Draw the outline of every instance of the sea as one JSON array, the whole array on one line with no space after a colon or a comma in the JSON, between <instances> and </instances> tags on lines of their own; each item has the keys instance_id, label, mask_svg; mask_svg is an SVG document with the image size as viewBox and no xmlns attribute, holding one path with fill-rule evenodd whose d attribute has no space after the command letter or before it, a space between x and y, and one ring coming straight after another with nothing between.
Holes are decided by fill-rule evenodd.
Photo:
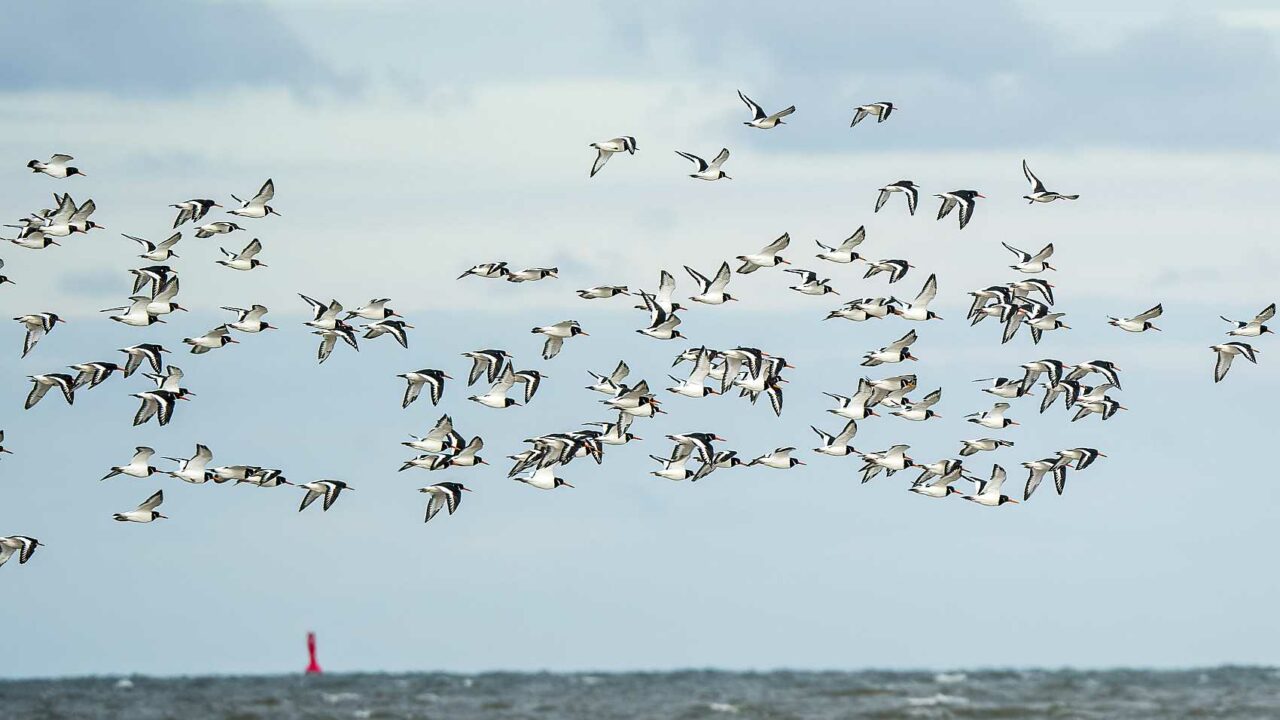
<instances>
[{"instance_id":1,"label":"sea","mask_svg":"<svg viewBox=\"0 0 1280 720\"><path fill-rule=\"evenodd\" d=\"M931 672L743 672L697 671L629 673L342 674L276 676L157 678L140 676L0 681L0 717L4 720L305 720L653 719L674 720L701 718L731 719L966 718L1094 718L1112 720L1135 718L1280 718L1280 671L1269 668L1224 667L1173 671L1121 670L1098 671L998 670Z\"/></svg>"}]
</instances>

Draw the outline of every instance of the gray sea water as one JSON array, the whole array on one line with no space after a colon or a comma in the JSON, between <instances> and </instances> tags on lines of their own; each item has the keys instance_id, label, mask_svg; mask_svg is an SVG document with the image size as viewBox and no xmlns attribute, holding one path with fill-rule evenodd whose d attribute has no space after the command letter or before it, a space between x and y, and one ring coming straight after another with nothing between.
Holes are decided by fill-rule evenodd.
<instances>
[{"instance_id":1,"label":"gray sea water","mask_svg":"<svg viewBox=\"0 0 1280 720\"><path fill-rule=\"evenodd\" d=\"M1143 671L805 672L742 673L709 671L603 674L350 674L315 676L152 678L143 677L0 681L0 718L7 720L350 720L457 720L525 718L601 720L615 718L673 719L1008 718L1280 718L1280 671L1270 668L1223 668L1179 671Z\"/></svg>"}]
</instances>

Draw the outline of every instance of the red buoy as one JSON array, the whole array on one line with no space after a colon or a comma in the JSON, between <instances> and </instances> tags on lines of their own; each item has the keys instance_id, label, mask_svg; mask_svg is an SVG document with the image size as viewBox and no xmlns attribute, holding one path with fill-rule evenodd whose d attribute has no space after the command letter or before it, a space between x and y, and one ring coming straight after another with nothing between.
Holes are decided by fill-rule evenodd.
<instances>
[{"instance_id":1,"label":"red buoy","mask_svg":"<svg viewBox=\"0 0 1280 720\"><path fill-rule=\"evenodd\" d=\"M322 671L317 660L316 641L314 632L308 632L307 637L307 643L309 655L309 663L305 671L308 674L320 674Z\"/></svg>"}]
</instances>

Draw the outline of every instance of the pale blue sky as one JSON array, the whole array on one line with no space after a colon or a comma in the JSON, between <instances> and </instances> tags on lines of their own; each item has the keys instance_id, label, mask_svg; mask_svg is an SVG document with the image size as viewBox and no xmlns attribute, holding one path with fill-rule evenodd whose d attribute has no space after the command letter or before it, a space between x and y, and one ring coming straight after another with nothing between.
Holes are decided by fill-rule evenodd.
<instances>
[{"instance_id":1,"label":"pale blue sky","mask_svg":"<svg viewBox=\"0 0 1280 720\"><path fill-rule=\"evenodd\" d=\"M0 589L11 609L0 676L288 672L302 668L303 633L316 629L327 670L401 670L1189 665L1279 662L1280 629L1268 621L1280 583L1270 571L1279 498L1265 472L1280 346L1261 340L1261 365L1242 364L1215 387L1208 345L1223 338L1218 314L1246 318L1276 298L1274 234L1280 16L1265 3L1144 3L1117 14L1108 3L826 3L650 3L637 9L585 2L472 10L404 2L155 2L106 7L64 1L4 8L12 27L65 28L58 52L28 53L20 41L0 48L0 214L13 220L63 190L96 200L104 230L39 253L5 245L4 317L49 309L71 318L20 362L18 324L0 328L0 424L15 455L0 457L0 534L33 534L48 543L29 564L0 567ZM1125 413L1103 425L1015 403L1014 448L969 463L981 475L999 461L1021 488L1021 462L1085 444L1112 456L1070 479L1063 498L1042 489L1029 504L995 510L910 495L903 475L857 484L857 460L816 457L810 424L839 429L821 393L853 390L859 356L900 336L908 323L820 323L834 303L786 291L793 277L766 270L731 282L739 306L689 310L682 330L707 346L757 345L794 363L783 418L736 398L670 399L670 417L635 424L647 443L609 450L602 468L580 460L563 472L576 489L542 493L505 479L505 461L492 468L396 473L408 439L446 412L497 461L530 436L610 417L582 385L621 358L659 387L682 345L638 337L644 318L624 300L584 303L571 291L603 282L653 287L658 269L705 268L791 232L796 265L822 270L846 297L884 293L884 282L812 259L813 239L837 240L865 223L868 255L907 258L919 267L892 291L909 297L936 271L943 322L917 326L921 391L944 387L940 421L918 424L887 417L862 423L855 446L871 450L906 441L917 459L938 460L981 433L961 417L991 405L971 379L1012 372L1032 358L1112 359L1123 367ZM118 355L113 349L147 339L172 347L226 319L212 308L259 302L284 329L205 356L173 355L197 396L166 428L128 426L143 379L112 379L67 407L53 396L24 413L25 375ZM118 231L162 240L180 199L250 194L271 175L282 217L244 223L251 232L179 244L185 315L152 331L120 327L95 311L124 300L136 249ZM1054 241L1059 303L1074 331L999 346L993 326L964 325L965 291L1009 279L1001 240L1032 250ZM218 463L281 466L292 480L343 478L357 488L327 513L296 513L300 491L100 477L142 444L179 457L208 443ZM501 346L551 377L530 407L498 412L467 402L468 389L452 383L441 406L400 408L400 372L431 366L464 376L462 350ZM385 295L418 326L407 352L380 338L317 367L298 292L355 305ZM795 444L808 468L719 472L692 486L648 476L666 433L712 429L746 457ZM932 197L910 218L897 201L872 215L876 187L907 176L933 192L971 186L989 196L966 231L935 221ZM562 267L561 280L522 285L453 280L465 266L493 259ZM458 513L423 526L420 485L451 479L475 488ZM528 327L573 317L590 332L544 363ZM695 183L674 149L710 154L729 146L731 182ZM789 125L766 133L745 128L737 88L769 107L799 106ZM237 248L260 236L268 269L241 275L214 265L219 244ZM1083 194L1079 203L1027 207L1022 156L1055 188ZM1163 334L1125 335L1105 325L1105 316L1135 312L1164 301ZM634 134L641 149L588 180L592 141ZM26 172L24 162L56 152L72 153L90 177L61 182ZM139 527L110 520L163 486L170 520ZM886 98L902 105L888 123L847 128L854 105Z\"/></svg>"}]
</instances>

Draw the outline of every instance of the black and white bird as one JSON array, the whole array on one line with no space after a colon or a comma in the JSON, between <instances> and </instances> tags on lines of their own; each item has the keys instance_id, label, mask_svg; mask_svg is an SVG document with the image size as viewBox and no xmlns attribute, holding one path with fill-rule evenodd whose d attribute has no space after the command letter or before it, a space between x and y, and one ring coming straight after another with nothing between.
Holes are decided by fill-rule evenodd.
<instances>
[{"instance_id":1,"label":"black and white bird","mask_svg":"<svg viewBox=\"0 0 1280 720\"><path fill-rule=\"evenodd\" d=\"M167 239L157 244L141 238L125 234L123 236L142 245L144 252L137 257L158 263L165 262L171 258L179 257L171 250L182 238L181 232L175 232Z\"/></svg>"},{"instance_id":2,"label":"black and white bird","mask_svg":"<svg viewBox=\"0 0 1280 720\"><path fill-rule=\"evenodd\" d=\"M334 328L315 330L311 333L322 337L317 353L318 363L323 364L331 354L340 338L344 342L358 352L359 350L354 328L342 321L335 319Z\"/></svg>"},{"instance_id":3,"label":"black and white bird","mask_svg":"<svg viewBox=\"0 0 1280 720\"><path fill-rule=\"evenodd\" d=\"M1046 270L1057 270L1047 262L1054 252L1054 246L1051 242L1034 255L1002 242L1003 247L1019 257L1018 263L1008 267L1019 272L1030 274L1040 273Z\"/></svg>"},{"instance_id":4,"label":"black and white bird","mask_svg":"<svg viewBox=\"0 0 1280 720\"><path fill-rule=\"evenodd\" d=\"M702 398L717 392L714 388L706 386L705 383L711 371L712 354L703 347L698 353L694 361L694 368L685 380L670 376L677 384L666 389L670 392L690 398Z\"/></svg>"},{"instance_id":5,"label":"black and white bird","mask_svg":"<svg viewBox=\"0 0 1280 720\"><path fill-rule=\"evenodd\" d=\"M271 214L280 215L268 203L274 198L274 182L269 178L261 187L257 194L246 202L235 195L230 196L243 205L239 208L228 211L230 214L248 218L263 218Z\"/></svg>"},{"instance_id":6,"label":"black and white bird","mask_svg":"<svg viewBox=\"0 0 1280 720\"><path fill-rule=\"evenodd\" d=\"M861 365L871 367L889 363L897 363L909 360L919 359L911 354L910 347L917 339L916 330L911 330L896 341L876 351L872 351L865 354Z\"/></svg>"},{"instance_id":7,"label":"black and white bird","mask_svg":"<svg viewBox=\"0 0 1280 720\"><path fill-rule=\"evenodd\" d=\"M184 338L183 342L191 347L191 354L203 354L215 349L221 348L228 344L238 343L239 341L230 336L228 325L222 324L199 336Z\"/></svg>"},{"instance_id":8,"label":"black and white bird","mask_svg":"<svg viewBox=\"0 0 1280 720\"><path fill-rule=\"evenodd\" d=\"M906 197L910 216L914 216L918 202L919 188L912 180L900 180L880 188L875 207L874 212L878 212L885 204L893 193L903 193Z\"/></svg>"},{"instance_id":9,"label":"black and white bird","mask_svg":"<svg viewBox=\"0 0 1280 720\"><path fill-rule=\"evenodd\" d=\"M985 198L985 196L974 190L957 190L934 195L942 200L936 220L943 220L954 208L959 207L958 216L960 229L965 228L972 217L977 198Z\"/></svg>"},{"instance_id":10,"label":"black and white bird","mask_svg":"<svg viewBox=\"0 0 1280 720\"><path fill-rule=\"evenodd\" d=\"M830 285L830 278L820 278L816 272L798 268L789 268L784 271L799 275L801 279L798 285L790 286L790 289L802 294L811 295L840 294Z\"/></svg>"},{"instance_id":11,"label":"black and white bird","mask_svg":"<svg viewBox=\"0 0 1280 720\"><path fill-rule=\"evenodd\" d=\"M175 229L189 221L200 221L213 208L223 207L212 199L192 199L179 203L170 205L170 207L177 209L178 213L172 227Z\"/></svg>"},{"instance_id":12,"label":"black and white bird","mask_svg":"<svg viewBox=\"0 0 1280 720\"><path fill-rule=\"evenodd\" d=\"M1024 501L1029 499L1038 487L1045 475L1056 471L1060 466L1061 457L1052 457L1033 461L1023 462L1022 466L1029 472L1024 491Z\"/></svg>"},{"instance_id":13,"label":"black and white bird","mask_svg":"<svg viewBox=\"0 0 1280 720\"><path fill-rule=\"evenodd\" d=\"M725 290L732 276L732 272L728 262L723 262L713 279L709 279L694 269L686 265L684 268L694 281L699 284L699 293L688 298L692 301L710 305L719 305L729 301L733 301L737 299L730 295Z\"/></svg>"},{"instance_id":14,"label":"black and white bird","mask_svg":"<svg viewBox=\"0 0 1280 720\"><path fill-rule=\"evenodd\" d=\"M982 480L974 479L976 486L976 493L969 495L961 495L965 499L986 506L993 507L1011 503L1015 505L1019 502L1000 492L1003 484L1006 479L1006 471L999 465L994 465L990 480Z\"/></svg>"},{"instance_id":15,"label":"black and white bird","mask_svg":"<svg viewBox=\"0 0 1280 720\"><path fill-rule=\"evenodd\" d=\"M860 122L869 115L874 115L877 119L877 123L884 122L895 109L895 105L891 102L878 102L856 107L855 113L851 121L850 127L856 126Z\"/></svg>"},{"instance_id":16,"label":"black and white bird","mask_svg":"<svg viewBox=\"0 0 1280 720\"><path fill-rule=\"evenodd\" d=\"M227 234L232 232L244 230L244 228L233 222L225 221L218 221L195 227L195 236L202 239L210 237L217 234Z\"/></svg>"},{"instance_id":17,"label":"black and white bird","mask_svg":"<svg viewBox=\"0 0 1280 720\"><path fill-rule=\"evenodd\" d=\"M621 136L610 140L590 144L590 147L597 150L597 157L593 163L589 177L594 177L605 165L613 154L625 152L633 156L638 148L634 137L628 136Z\"/></svg>"},{"instance_id":18,"label":"black and white bird","mask_svg":"<svg viewBox=\"0 0 1280 720\"><path fill-rule=\"evenodd\" d=\"M1031 203L1047 203L1056 200L1075 200L1079 198L1078 194L1067 195L1051 191L1047 191L1042 181L1029 168L1027 161L1023 158L1022 165L1024 175L1032 187L1032 192L1024 197Z\"/></svg>"},{"instance_id":19,"label":"black and white bird","mask_svg":"<svg viewBox=\"0 0 1280 720\"><path fill-rule=\"evenodd\" d=\"M433 406L438 405L442 395L446 379L453 379L441 370L429 369L422 369L417 371L396 375L405 380L407 384L402 402L402 408L406 408L417 399L424 386L428 387L430 400Z\"/></svg>"},{"instance_id":20,"label":"black and white bird","mask_svg":"<svg viewBox=\"0 0 1280 720\"><path fill-rule=\"evenodd\" d=\"M1220 319L1236 325L1234 329L1228 332L1229 336L1244 337L1258 337L1264 334L1273 334L1273 332L1265 323L1275 316L1276 310L1276 304L1272 303L1261 311L1250 321L1234 321L1220 315Z\"/></svg>"},{"instance_id":21,"label":"black and white bird","mask_svg":"<svg viewBox=\"0 0 1280 720\"><path fill-rule=\"evenodd\" d=\"M1246 343L1239 341L1231 341L1226 343L1209 346L1216 354L1214 373L1214 382L1219 382L1224 378L1231 366L1233 359L1237 356L1241 356L1252 363L1256 364L1258 350Z\"/></svg>"},{"instance_id":22,"label":"black and white bird","mask_svg":"<svg viewBox=\"0 0 1280 720\"><path fill-rule=\"evenodd\" d=\"M34 159L28 162L27 167L36 173L42 173L57 179L64 179L75 175L86 176L78 167L68 165L75 157L59 153L51 156L49 160L44 162Z\"/></svg>"},{"instance_id":23,"label":"black and white bird","mask_svg":"<svg viewBox=\"0 0 1280 720\"><path fill-rule=\"evenodd\" d=\"M677 150L676 153L682 157L693 162L697 165L697 170L688 177L709 181L713 181L721 179L732 179L720 168L728 158L730 154L728 149L724 147L710 163L695 155Z\"/></svg>"},{"instance_id":24,"label":"black and white bird","mask_svg":"<svg viewBox=\"0 0 1280 720\"><path fill-rule=\"evenodd\" d=\"M321 480L307 483L301 483L296 486L307 491L301 502L299 512L303 511L318 498L324 497L322 510L327 511L334 503L341 492L354 490L346 482L337 480Z\"/></svg>"},{"instance_id":25,"label":"black and white bird","mask_svg":"<svg viewBox=\"0 0 1280 720\"><path fill-rule=\"evenodd\" d=\"M131 394L131 396L139 399L141 404L134 417L133 423L134 427L148 422L152 417L156 417L161 426L167 425L172 418L178 400L188 400L192 393L184 389L176 391L158 389Z\"/></svg>"},{"instance_id":26,"label":"black and white bird","mask_svg":"<svg viewBox=\"0 0 1280 720\"><path fill-rule=\"evenodd\" d=\"M443 482L419 489L419 492L428 493L429 497L425 512L424 522L428 522L443 508L447 507L450 515L454 513L461 503L461 492L472 492L460 483L452 482Z\"/></svg>"},{"instance_id":27,"label":"black and white bird","mask_svg":"<svg viewBox=\"0 0 1280 720\"><path fill-rule=\"evenodd\" d=\"M159 470L150 464L150 459L156 453L152 447L140 446L135 449L135 453L128 464L120 466L113 466L108 473L100 479L105 480L122 474L137 478L148 478Z\"/></svg>"},{"instance_id":28,"label":"black and white bird","mask_svg":"<svg viewBox=\"0 0 1280 720\"><path fill-rule=\"evenodd\" d=\"M505 278L508 282L517 283L531 282L543 280L549 278L558 278L559 269L555 267L534 267L525 269L518 271L510 271Z\"/></svg>"},{"instance_id":29,"label":"black and white bird","mask_svg":"<svg viewBox=\"0 0 1280 720\"><path fill-rule=\"evenodd\" d=\"M861 469L862 475L861 482L866 483L883 471L890 476L915 464L914 460L906 454L911 446L904 444L897 444L883 451L871 452L854 451L865 461Z\"/></svg>"},{"instance_id":30,"label":"black and white bird","mask_svg":"<svg viewBox=\"0 0 1280 720\"><path fill-rule=\"evenodd\" d=\"M3 445L4 439L4 431L0 429L0 454L13 454L10 450L6 449Z\"/></svg>"},{"instance_id":31,"label":"black and white bird","mask_svg":"<svg viewBox=\"0 0 1280 720\"><path fill-rule=\"evenodd\" d=\"M66 320L55 313L49 312L43 312L19 316L13 319L24 326L25 332L23 349L21 357L25 358L42 338L53 330L59 322L66 324Z\"/></svg>"},{"instance_id":32,"label":"black and white bird","mask_svg":"<svg viewBox=\"0 0 1280 720\"><path fill-rule=\"evenodd\" d=\"M684 337L676 328L682 323L681 319L670 310L664 310L657 301L655 296L644 293L640 293L646 308L650 313L650 324L645 328L636 330L636 332L658 340L670 340Z\"/></svg>"},{"instance_id":33,"label":"black and white bird","mask_svg":"<svg viewBox=\"0 0 1280 720\"><path fill-rule=\"evenodd\" d=\"M901 406L891 414L907 420L918 422L942 417L931 408L940 401L942 394L941 387L925 396L921 401L911 402L904 400Z\"/></svg>"},{"instance_id":34,"label":"black and white bird","mask_svg":"<svg viewBox=\"0 0 1280 720\"><path fill-rule=\"evenodd\" d=\"M212 473L206 468L213 457L213 453L206 445L197 444L193 456L187 459L182 458L166 457L165 459L179 463L179 468L175 471L167 472L169 476L194 484L202 484L214 478Z\"/></svg>"},{"instance_id":35,"label":"black and white bird","mask_svg":"<svg viewBox=\"0 0 1280 720\"><path fill-rule=\"evenodd\" d=\"M994 404L991 410L971 414L965 417L968 421L991 429L1003 429L1013 425L1018 425L1018 422L1004 417L1004 413L1011 407L1008 403L1000 402Z\"/></svg>"},{"instance_id":36,"label":"black and white bird","mask_svg":"<svg viewBox=\"0 0 1280 720\"><path fill-rule=\"evenodd\" d=\"M163 490L159 490L144 501L134 510L121 513L114 513L113 518L117 521L124 522L149 523L157 519L168 519L155 509L162 504L164 499Z\"/></svg>"},{"instance_id":37,"label":"black and white bird","mask_svg":"<svg viewBox=\"0 0 1280 720\"><path fill-rule=\"evenodd\" d=\"M411 436L412 440L403 442L400 444L425 453L439 453L447 451L459 452L466 445L466 441L454 428L451 415L445 414L436 423L423 437Z\"/></svg>"},{"instance_id":38,"label":"black and white bird","mask_svg":"<svg viewBox=\"0 0 1280 720\"><path fill-rule=\"evenodd\" d=\"M229 328L242 332L251 334L270 329L277 329L276 327L264 321L263 318L268 311L268 307L258 304L254 304L248 309L226 306L219 308L237 314L237 321L224 324Z\"/></svg>"},{"instance_id":39,"label":"black and white bird","mask_svg":"<svg viewBox=\"0 0 1280 720\"><path fill-rule=\"evenodd\" d=\"M510 365L508 364L502 373L492 385L488 391L481 395L470 396L468 399L490 408L503 409L519 404L513 399L506 396L517 381Z\"/></svg>"},{"instance_id":40,"label":"black and white bird","mask_svg":"<svg viewBox=\"0 0 1280 720\"><path fill-rule=\"evenodd\" d=\"M854 251L865 239L865 226L860 226L852 235L847 238L837 247L828 246L817 240L814 241L823 251L817 254L817 258L841 264L847 264L864 258Z\"/></svg>"},{"instance_id":41,"label":"black and white bird","mask_svg":"<svg viewBox=\"0 0 1280 720\"><path fill-rule=\"evenodd\" d=\"M490 349L461 353L465 357L471 359L473 364L468 377L468 386L474 385L482 376L492 383L510 363L511 357L506 351Z\"/></svg>"},{"instance_id":42,"label":"black and white bird","mask_svg":"<svg viewBox=\"0 0 1280 720\"><path fill-rule=\"evenodd\" d=\"M262 245L259 239L255 238L238 253L233 253L223 248L218 248L227 259L215 261L219 264L234 270L248 271L261 267L267 267L267 265L255 257L262 249Z\"/></svg>"},{"instance_id":43,"label":"black and white bird","mask_svg":"<svg viewBox=\"0 0 1280 720\"><path fill-rule=\"evenodd\" d=\"M810 428L821 438L822 446L814 449L815 452L836 457L846 456L854 452L849 443L859 430L855 421L850 418L839 433L834 435L825 432L814 426Z\"/></svg>"},{"instance_id":44,"label":"black and white bird","mask_svg":"<svg viewBox=\"0 0 1280 720\"><path fill-rule=\"evenodd\" d=\"M364 305L352 311L348 311L344 319L348 321L357 318L374 321L402 316L388 306L390 298L374 298Z\"/></svg>"},{"instance_id":45,"label":"black and white bird","mask_svg":"<svg viewBox=\"0 0 1280 720\"><path fill-rule=\"evenodd\" d=\"M1104 397L1094 399L1078 399L1076 404L1078 408L1077 412L1072 418L1072 423L1093 414L1099 414L1103 421L1110 420L1118 411L1129 409L1110 397Z\"/></svg>"},{"instance_id":46,"label":"black and white bird","mask_svg":"<svg viewBox=\"0 0 1280 720\"><path fill-rule=\"evenodd\" d=\"M12 536L0 536L0 566L4 565L16 552L20 564L25 564L33 555L37 548L43 545L38 539L28 536L14 535Z\"/></svg>"},{"instance_id":47,"label":"black and white bird","mask_svg":"<svg viewBox=\"0 0 1280 720\"><path fill-rule=\"evenodd\" d=\"M27 376L33 383L32 389L28 395L24 404L24 409L30 409L41 400L51 387L57 387L61 390L68 405L72 405L74 401L74 394L75 380L71 375L62 373L51 373Z\"/></svg>"},{"instance_id":48,"label":"black and white bird","mask_svg":"<svg viewBox=\"0 0 1280 720\"><path fill-rule=\"evenodd\" d=\"M737 269L737 273L750 274L761 268L774 267L780 264L790 264L779 254L789 246L790 239L789 233L785 233L756 253L737 256L736 259L742 262L742 266Z\"/></svg>"},{"instance_id":49,"label":"black and white bird","mask_svg":"<svg viewBox=\"0 0 1280 720\"><path fill-rule=\"evenodd\" d=\"M561 351L565 339L578 336L588 336L589 334L582 329L578 321L574 320L566 320L547 326L535 327L530 331L534 334L541 334L547 337L543 347L542 358L548 360L554 358Z\"/></svg>"},{"instance_id":50,"label":"black and white bird","mask_svg":"<svg viewBox=\"0 0 1280 720\"><path fill-rule=\"evenodd\" d=\"M542 381L548 377L535 370L522 370L513 373L516 383L524 386L523 400L526 405L530 402L536 393Z\"/></svg>"},{"instance_id":51,"label":"black and white bird","mask_svg":"<svg viewBox=\"0 0 1280 720\"><path fill-rule=\"evenodd\" d=\"M497 262L481 263L473 266L458 277L459 280L469 276L473 276L490 279L497 279L504 278L510 274L510 270L507 267L507 263L505 262Z\"/></svg>"},{"instance_id":52,"label":"black and white bird","mask_svg":"<svg viewBox=\"0 0 1280 720\"><path fill-rule=\"evenodd\" d=\"M1013 447L1014 443L1008 440L991 438L983 438L975 440L963 440L960 455L965 457L973 455L979 452L992 451L1007 447Z\"/></svg>"},{"instance_id":53,"label":"black and white bird","mask_svg":"<svg viewBox=\"0 0 1280 720\"><path fill-rule=\"evenodd\" d=\"M747 126L759 129L771 129L785 122L781 119L792 114L796 109L794 105L773 114L768 114L757 104L739 90L738 97L746 104L753 114L752 120L743 122Z\"/></svg>"},{"instance_id":54,"label":"black and white bird","mask_svg":"<svg viewBox=\"0 0 1280 720\"><path fill-rule=\"evenodd\" d=\"M806 463L798 459L790 457L790 453L794 451L795 447L780 447L764 455L758 457L745 464L748 466L762 466L774 469L789 469Z\"/></svg>"},{"instance_id":55,"label":"black and white bird","mask_svg":"<svg viewBox=\"0 0 1280 720\"><path fill-rule=\"evenodd\" d=\"M618 295L629 295L629 290L627 286L609 286L597 286L583 290L575 291L581 299L605 299L614 297Z\"/></svg>"},{"instance_id":56,"label":"black and white bird","mask_svg":"<svg viewBox=\"0 0 1280 720\"><path fill-rule=\"evenodd\" d=\"M1163 311L1162 304L1157 305L1131 318L1108 317L1108 324L1129 332L1137 333L1149 330L1161 330L1150 322L1161 315Z\"/></svg>"},{"instance_id":57,"label":"black and white bird","mask_svg":"<svg viewBox=\"0 0 1280 720\"><path fill-rule=\"evenodd\" d=\"M92 389L106 380L116 371L120 369L115 363L99 361L84 363L67 366L78 372L74 382L76 388L85 387Z\"/></svg>"},{"instance_id":58,"label":"black and white bird","mask_svg":"<svg viewBox=\"0 0 1280 720\"><path fill-rule=\"evenodd\" d=\"M389 318L366 324L361 329L365 330L364 339L373 339L385 335L391 335L401 347L407 349L408 344L407 337L407 330L416 327L402 320Z\"/></svg>"},{"instance_id":59,"label":"black and white bird","mask_svg":"<svg viewBox=\"0 0 1280 720\"><path fill-rule=\"evenodd\" d=\"M143 361L148 362L154 372L160 372L164 363L161 354L170 352L158 344L148 343L143 343L118 350L127 354L127 359L123 371L124 377L128 378L138 369Z\"/></svg>"},{"instance_id":60,"label":"black and white bird","mask_svg":"<svg viewBox=\"0 0 1280 720\"><path fill-rule=\"evenodd\" d=\"M607 376L588 371L588 374L596 381L591 385L586 387L586 389L610 395L616 395L623 381L630 374L630 369L625 361L619 361L614 370Z\"/></svg>"},{"instance_id":61,"label":"black and white bird","mask_svg":"<svg viewBox=\"0 0 1280 720\"><path fill-rule=\"evenodd\" d=\"M926 281L917 295L907 307L889 305L889 311L905 320L916 321L941 320L941 316L928 309L928 305L933 302L937 294L937 283L936 274L931 274Z\"/></svg>"}]
</instances>

